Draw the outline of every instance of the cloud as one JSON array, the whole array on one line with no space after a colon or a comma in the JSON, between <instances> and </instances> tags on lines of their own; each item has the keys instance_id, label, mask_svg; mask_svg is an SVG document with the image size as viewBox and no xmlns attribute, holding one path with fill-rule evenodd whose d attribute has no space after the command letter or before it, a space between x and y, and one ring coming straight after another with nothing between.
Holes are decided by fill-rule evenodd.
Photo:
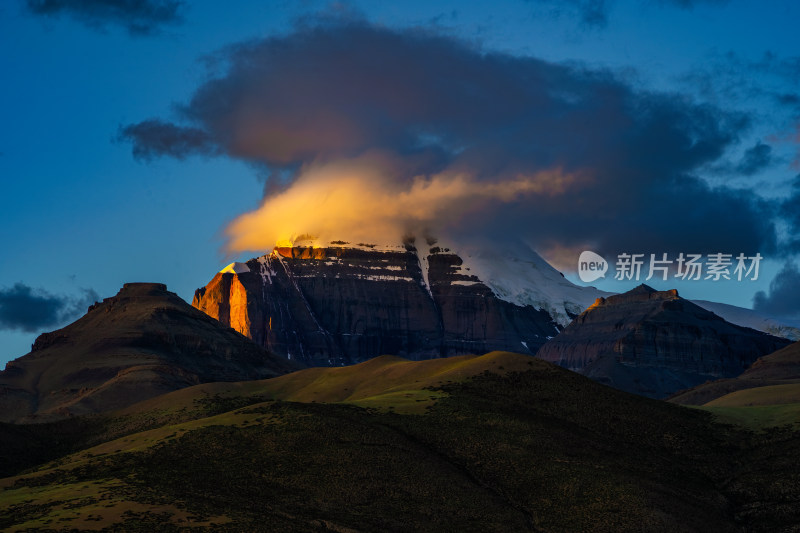
<instances>
[{"instance_id":1,"label":"cloud","mask_svg":"<svg viewBox=\"0 0 800 533\"><path fill-rule=\"evenodd\" d=\"M770 51L755 56L745 55L732 51L722 53L715 50L706 56L703 61L680 79L688 89L693 91L700 99L713 102L724 102L726 106L735 105L751 108L754 102L760 102L760 120L772 128L784 129L788 122L795 119L800 100L795 90L800 82L800 56L782 56Z\"/></svg>"},{"instance_id":2,"label":"cloud","mask_svg":"<svg viewBox=\"0 0 800 533\"><path fill-rule=\"evenodd\" d=\"M800 97L797 93L787 92L779 93L773 95L774 99L779 105L791 108L800 109Z\"/></svg>"},{"instance_id":3,"label":"cloud","mask_svg":"<svg viewBox=\"0 0 800 533\"><path fill-rule=\"evenodd\" d=\"M792 167L796 169L800 169L800 121L795 126L795 133L793 141L795 148L795 156L792 162Z\"/></svg>"},{"instance_id":4,"label":"cloud","mask_svg":"<svg viewBox=\"0 0 800 533\"><path fill-rule=\"evenodd\" d=\"M68 16L93 29L102 29L109 25L123 26L132 35L151 35L159 32L162 26L179 24L183 20L181 12L185 2L181 0L25 0L26 8L35 15L54 17Z\"/></svg>"},{"instance_id":5,"label":"cloud","mask_svg":"<svg viewBox=\"0 0 800 533\"><path fill-rule=\"evenodd\" d=\"M721 6L729 3L729 0L657 0L658 3L662 5L672 6L684 9L692 9L696 6L704 4Z\"/></svg>"},{"instance_id":6,"label":"cloud","mask_svg":"<svg viewBox=\"0 0 800 533\"><path fill-rule=\"evenodd\" d=\"M154 119L122 128L136 155L151 157L216 153L258 164L287 180L273 186L259 209L236 220L228 230L230 251L268 249L276 233L286 238L327 228L342 229L342 219L361 212L352 228L377 226L375 219L398 233L410 224L425 225L437 236L502 238L521 237L543 249L590 247L599 252L776 253L774 206L747 190L710 186L700 172L720 160L750 126L747 116L692 102L681 95L642 91L608 71L484 51L458 40L420 29L398 31L359 22L299 26L292 34L237 44L220 53L220 67L179 109L176 123ZM331 202L311 184L338 195L337 178L352 196ZM427 213L408 217L392 203L407 198L404 209L413 208L412 197ZM522 189L505 197L497 192L536 183L546 177L558 186ZM428 203L418 193L426 187L441 187L449 192ZM756 164L764 149L757 148L748 162ZM339 209L342 202L353 207L351 211Z\"/></svg>"},{"instance_id":7,"label":"cloud","mask_svg":"<svg viewBox=\"0 0 800 533\"><path fill-rule=\"evenodd\" d=\"M77 298L52 294L40 289L34 289L19 281L11 288L0 289L0 329L19 330L26 332L37 332L63 324L85 312L86 308L100 298L94 290L85 290L83 297Z\"/></svg>"},{"instance_id":8,"label":"cloud","mask_svg":"<svg viewBox=\"0 0 800 533\"><path fill-rule=\"evenodd\" d=\"M155 119L151 119L135 124L120 128L116 139L122 141L129 140L133 142L133 154L137 159L150 160L157 156L168 155L180 159L184 158L189 155L212 155L217 152L214 144L206 132L198 128L182 127Z\"/></svg>"},{"instance_id":9,"label":"cloud","mask_svg":"<svg viewBox=\"0 0 800 533\"><path fill-rule=\"evenodd\" d=\"M798 174L793 181L790 193L780 207L780 211L783 218L788 225L789 242L783 245L794 252L800 252L800 209L797 208L800 203L800 174Z\"/></svg>"},{"instance_id":10,"label":"cloud","mask_svg":"<svg viewBox=\"0 0 800 533\"><path fill-rule=\"evenodd\" d=\"M769 295L763 291L757 292L753 299L753 309L771 316L786 318L800 318L800 300L798 296L800 292L800 271L795 263L787 263L770 283Z\"/></svg>"},{"instance_id":11,"label":"cloud","mask_svg":"<svg viewBox=\"0 0 800 533\"><path fill-rule=\"evenodd\" d=\"M558 170L541 172L498 182L478 181L473 175L446 172L430 176L418 176L409 182L397 178L397 173L407 168L405 162L392 155L372 153L355 159L305 167L290 188L267 198L258 210L238 217L229 227L230 247L237 250L269 248L279 241L294 241L299 235L298 228L320 240L333 241L345 236L355 242L395 243L402 234L424 235L434 228L441 233L462 226L466 217L478 216L492 207L519 201L529 196L552 197L560 195L585 178L578 175L568 175Z\"/></svg>"},{"instance_id":12,"label":"cloud","mask_svg":"<svg viewBox=\"0 0 800 533\"><path fill-rule=\"evenodd\" d=\"M768 167L772 162L772 147L759 141L752 147L747 150L740 161L737 165L735 171L746 176L751 176Z\"/></svg>"},{"instance_id":13,"label":"cloud","mask_svg":"<svg viewBox=\"0 0 800 533\"><path fill-rule=\"evenodd\" d=\"M528 0L534 4L548 8L549 12L551 16L559 17L563 15L569 15L578 18L582 26L586 28L605 28L608 24L608 17L612 2L609 0Z\"/></svg>"},{"instance_id":14,"label":"cloud","mask_svg":"<svg viewBox=\"0 0 800 533\"><path fill-rule=\"evenodd\" d=\"M614 6L614 0L527 0L531 4L543 11L548 15L555 18L567 16L577 19L582 27L590 30L605 29L608 25L610 16ZM690 10L702 4L720 6L728 4L730 0L652 0L658 5L668 7L675 7L686 10Z\"/></svg>"}]
</instances>

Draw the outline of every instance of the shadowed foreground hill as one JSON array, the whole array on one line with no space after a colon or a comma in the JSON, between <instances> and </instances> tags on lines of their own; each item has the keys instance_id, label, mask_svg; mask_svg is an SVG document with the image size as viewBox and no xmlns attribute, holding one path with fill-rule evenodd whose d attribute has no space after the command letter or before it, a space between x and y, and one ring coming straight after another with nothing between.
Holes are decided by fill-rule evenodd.
<instances>
[{"instance_id":1,"label":"shadowed foreground hill","mask_svg":"<svg viewBox=\"0 0 800 533\"><path fill-rule=\"evenodd\" d=\"M0 421L40 421L113 410L180 388L211 381L236 381L276 376L298 368L283 359L268 353L245 337L195 309L159 283L128 283L114 296L92 306L86 315L62 329L41 335L36 341L30 353L9 363L0 375Z\"/></svg>"},{"instance_id":2,"label":"shadowed foreground hill","mask_svg":"<svg viewBox=\"0 0 800 533\"><path fill-rule=\"evenodd\" d=\"M0 529L55 528L168 531L187 526L224 531L768 531L800 523L800 474L795 460L798 435L785 430L757 434L713 423L710 414L620 392L540 360L505 352L483 356L411 363L387 356L349 368L310 369L275 379L248 383L199 385L144 402L110 416L83 420L82 439L92 432L97 442L59 460L0 481ZM49 424L14 426L20 434L34 426L43 440Z\"/></svg>"}]
</instances>

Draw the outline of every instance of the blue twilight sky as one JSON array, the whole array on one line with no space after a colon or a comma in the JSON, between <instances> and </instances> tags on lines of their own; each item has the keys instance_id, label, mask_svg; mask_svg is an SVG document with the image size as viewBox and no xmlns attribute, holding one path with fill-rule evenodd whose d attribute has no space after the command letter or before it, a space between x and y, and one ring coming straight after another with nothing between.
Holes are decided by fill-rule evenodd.
<instances>
[{"instance_id":1,"label":"blue twilight sky","mask_svg":"<svg viewBox=\"0 0 800 533\"><path fill-rule=\"evenodd\" d=\"M678 287L682 295L756 308L770 315L800 319L800 277L796 265L800 236L800 6L794 1L653 0L321 2L234 2L146 0L137 3L108 0L19 0L0 4L0 171L3 256L0 262L0 364L26 353L37 335L75 319L93 299L111 296L128 281L160 281L187 300L226 263L264 253L285 231L392 231L401 228L464 239L525 239L573 280L578 252L591 248L612 259L618 253L760 253L765 257L758 282L652 282L658 288ZM342 211L307 202L308 193L338 184L343 175L358 175L341 188L354 193L338 207L361 217L344 225ZM396 213L380 202L399 197L419 208ZM626 290L636 283L605 280L596 285L607 290Z\"/></svg>"}]
</instances>

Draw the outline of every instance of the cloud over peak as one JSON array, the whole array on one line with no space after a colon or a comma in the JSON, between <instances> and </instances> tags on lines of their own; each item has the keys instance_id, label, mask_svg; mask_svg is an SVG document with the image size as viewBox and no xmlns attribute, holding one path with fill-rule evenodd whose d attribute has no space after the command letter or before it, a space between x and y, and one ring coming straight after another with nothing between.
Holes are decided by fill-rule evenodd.
<instances>
[{"instance_id":1,"label":"cloud over peak","mask_svg":"<svg viewBox=\"0 0 800 533\"><path fill-rule=\"evenodd\" d=\"M291 177L263 200L262 208L235 221L228 230L231 250L263 249L274 232L279 199L296 198L303 187L334 185L333 175L340 175L342 186L360 184L359 202L368 203L365 190L374 192L373 205L413 196L422 186L468 184L469 195L449 194L424 204L431 214L421 218L435 232L461 232L491 237L513 234L535 243L540 249L576 247L590 243L597 251L770 253L777 249L771 207L750 191L711 186L701 178L702 169L719 160L749 127L747 116L695 103L681 95L643 91L607 71L481 50L470 44L423 29L394 30L361 21L298 26L291 34L237 44L222 53L222 69L201 85L180 109L175 123L155 118L121 128L121 135L132 143L134 153L143 157L220 154L254 163ZM321 200L291 216L294 235L313 232L303 224L334 227L344 215ZM508 198L498 196L478 203L461 199L493 194L545 176L561 176L559 193L527 187ZM743 163L742 172L756 171L769 154L758 146ZM390 205L385 210L398 213L391 228L402 228L408 221ZM346 177L331 171L351 164ZM366 214L360 225L371 225Z\"/></svg>"}]
</instances>

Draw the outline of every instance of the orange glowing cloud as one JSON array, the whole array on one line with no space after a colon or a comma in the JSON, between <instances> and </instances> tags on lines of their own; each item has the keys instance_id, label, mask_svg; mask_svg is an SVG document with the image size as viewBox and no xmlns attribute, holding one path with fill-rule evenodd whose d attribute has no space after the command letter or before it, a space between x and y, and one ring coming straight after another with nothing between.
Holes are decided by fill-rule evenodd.
<instances>
[{"instance_id":1,"label":"orange glowing cloud","mask_svg":"<svg viewBox=\"0 0 800 533\"><path fill-rule=\"evenodd\" d=\"M456 225L464 216L484 211L487 206L519 201L534 195L554 196L563 194L582 178L577 175L563 173L559 168L499 181L481 181L465 173L444 172L433 176L418 176L409 180L398 180L390 160L373 155L356 159L306 166L287 190L267 197L260 207L235 219L226 229L229 251L235 252L270 249L278 242L295 241L302 235L312 235L320 241L342 240L383 244L397 244L404 234L444 231Z\"/></svg>"}]
</instances>

